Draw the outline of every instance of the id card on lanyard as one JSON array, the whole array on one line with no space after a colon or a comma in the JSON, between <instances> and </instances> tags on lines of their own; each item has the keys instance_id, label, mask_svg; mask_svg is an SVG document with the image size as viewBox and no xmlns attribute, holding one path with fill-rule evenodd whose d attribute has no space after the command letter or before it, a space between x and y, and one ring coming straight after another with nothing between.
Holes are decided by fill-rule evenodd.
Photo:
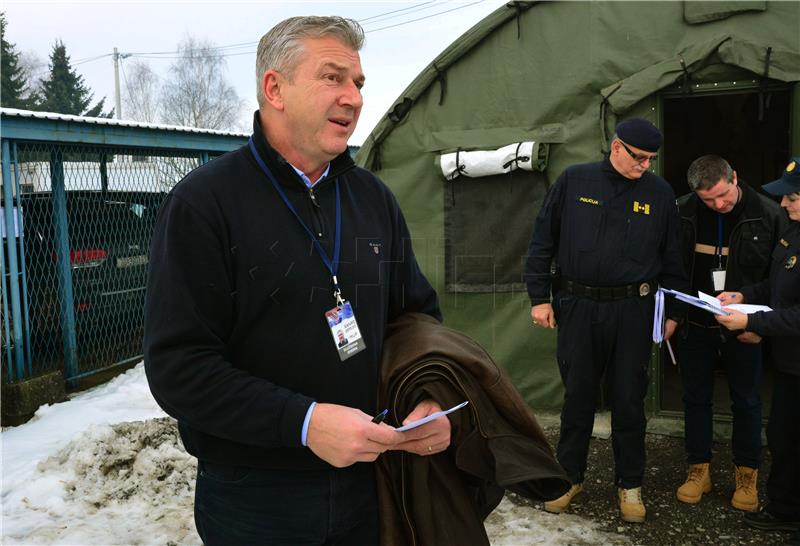
<instances>
[{"instance_id":1,"label":"id card on lanyard","mask_svg":"<svg viewBox=\"0 0 800 546\"><path fill-rule=\"evenodd\" d=\"M341 224L341 204L338 178L334 180L336 200L336 213L333 258L329 257L317 238L300 216L275 177L269 168L260 156L251 137L248 143L251 151L259 166L270 181L287 207L308 235L324 264L330 273L336 306L324 313L324 318L331 332L334 345L342 362L365 349L366 345L358 327L351 304L343 299L337 276L340 252Z\"/></svg>"},{"instance_id":2,"label":"id card on lanyard","mask_svg":"<svg viewBox=\"0 0 800 546\"><path fill-rule=\"evenodd\" d=\"M726 274L726 267L723 267L723 215L718 212L717 233L717 245L715 251L717 258L717 267L712 269L711 270L711 282L714 291L721 292L725 290Z\"/></svg>"}]
</instances>

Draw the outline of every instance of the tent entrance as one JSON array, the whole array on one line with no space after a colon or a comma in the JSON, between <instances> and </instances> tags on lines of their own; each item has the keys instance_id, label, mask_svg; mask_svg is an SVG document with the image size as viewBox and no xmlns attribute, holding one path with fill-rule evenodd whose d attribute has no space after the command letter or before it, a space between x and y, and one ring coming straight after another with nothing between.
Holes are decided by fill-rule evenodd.
<instances>
[{"instance_id":1,"label":"tent entrance","mask_svg":"<svg viewBox=\"0 0 800 546\"><path fill-rule=\"evenodd\" d=\"M661 97L664 143L662 154L661 175L670 182L677 196L687 193L686 172L692 161L701 155L715 154L725 158L737 173L740 181L760 190L760 185L776 178L781 172L791 154L791 127L792 93L789 85L772 85L767 88L754 87L727 92L697 92L689 94L665 92ZM659 378L660 408L662 412L683 412L681 381L679 366L673 366L667 354L661 354ZM713 410L715 414L730 415L730 398L724 369L718 364L715 371ZM762 395L764 416L768 411L773 375L771 366L765 361Z\"/></svg>"}]
</instances>

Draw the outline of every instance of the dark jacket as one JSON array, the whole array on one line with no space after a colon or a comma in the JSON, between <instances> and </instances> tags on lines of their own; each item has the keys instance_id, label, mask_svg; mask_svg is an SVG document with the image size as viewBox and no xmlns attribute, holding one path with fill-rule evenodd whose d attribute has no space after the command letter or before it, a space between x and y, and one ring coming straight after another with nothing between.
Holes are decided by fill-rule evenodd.
<instances>
[{"instance_id":1,"label":"dark jacket","mask_svg":"<svg viewBox=\"0 0 800 546\"><path fill-rule=\"evenodd\" d=\"M440 317L436 294L419 269L411 247L409 232L393 194L376 176L354 165L346 151L331 162L329 176L309 191L292 167L266 142L256 116L253 137L260 156L267 163L300 216L318 236L329 256L333 256L336 180L341 194L341 253L338 277L344 298L350 301L367 349L342 362L324 314L335 306L330 274L308 236L260 168L247 145L193 170L170 193L160 210L152 241L146 304L144 353L147 377L155 399L166 412L178 420L181 437L189 453L208 462L267 468L324 468L329 466L301 444L301 431L306 413L313 400L358 408L367 413L375 413L378 369L386 324L405 311L419 311Z\"/></svg>"},{"instance_id":2,"label":"dark jacket","mask_svg":"<svg viewBox=\"0 0 800 546\"><path fill-rule=\"evenodd\" d=\"M767 278L771 260L770 255L780 236L787 226L785 214L775 202L751 189L744 184L740 184L743 194L743 209L736 224L731 231L728 243L729 253L727 260L725 290L737 290L747 284L755 283ZM681 219L681 251L688 277L691 281L694 273L697 215L698 207L706 207L694 192L680 197L678 201Z\"/></svg>"},{"instance_id":3,"label":"dark jacket","mask_svg":"<svg viewBox=\"0 0 800 546\"><path fill-rule=\"evenodd\" d=\"M672 188L664 179L650 172L645 172L639 180L629 180L615 170L607 157L601 162L575 165L566 169L551 187L537 216L526 260L525 278L531 305L551 302L551 268L554 260L556 273L584 285L595 286L620 286L655 280L664 287L686 292L686 280L681 261L678 237L678 213Z\"/></svg>"},{"instance_id":4,"label":"dark jacket","mask_svg":"<svg viewBox=\"0 0 800 546\"><path fill-rule=\"evenodd\" d=\"M549 500L558 497L568 490L570 484L529 408L509 379L484 350L468 337L441 325L427 315L410 312L387 328L378 398L381 406L389 409L390 423L395 425L423 399L433 398L445 409L468 399L470 405L448 416L452 425L451 446L445 453L424 457L404 452L387 452L379 458L377 466L381 543L387 545L481 545L489 542L482 522L503 498L505 488L534 500Z\"/></svg>"},{"instance_id":5,"label":"dark jacket","mask_svg":"<svg viewBox=\"0 0 800 546\"><path fill-rule=\"evenodd\" d=\"M769 336L771 343L770 356L777 370L794 375L800 375L800 222L791 222L789 228L780 239L772 254L769 277L762 282L741 288L746 303L769 305L774 310L769 312L757 312L748 316L747 330L762 336Z\"/></svg>"}]
</instances>

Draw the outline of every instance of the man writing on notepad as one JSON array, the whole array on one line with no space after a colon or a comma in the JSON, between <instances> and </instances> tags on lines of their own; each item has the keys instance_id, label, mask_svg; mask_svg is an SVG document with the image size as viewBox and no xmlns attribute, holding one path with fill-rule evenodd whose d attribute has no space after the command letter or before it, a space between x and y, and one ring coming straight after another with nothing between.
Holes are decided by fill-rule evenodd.
<instances>
[{"instance_id":1,"label":"man writing on notepad","mask_svg":"<svg viewBox=\"0 0 800 546\"><path fill-rule=\"evenodd\" d=\"M695 505L711 488L710 470L712 431L712 402L715 364L719 361L726 369L733 411L732 446L737 487L730 502L739 510L756 511L758 504L756 482L761 456L761 402L759 393L762 371L762 354L759 336L749 332L733 333L721 329L711 313L690 306L679 340L688 470L686 482L675 492L679 501ZM785 226L785 220L777 204L740 183L728 162L719 156L707 155L695 160L689 167L687 181L693 192L679 199L682 248L692 291L716 294L762 280L768 274L771 252Z\"/></svg>"}]
</instances>

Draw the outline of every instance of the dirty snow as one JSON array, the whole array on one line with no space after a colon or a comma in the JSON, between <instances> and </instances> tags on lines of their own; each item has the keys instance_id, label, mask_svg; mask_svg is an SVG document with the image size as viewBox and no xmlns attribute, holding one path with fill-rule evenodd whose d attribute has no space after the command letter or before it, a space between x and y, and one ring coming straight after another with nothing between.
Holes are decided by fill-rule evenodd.
<instances>
[{"instance_id":1,"label":"dirty snow","mask_svg":"<svg viewBox=\"0 0 800 546\"><path fill-rule=\"evenodd\" d=\"M173 421L160 410L151 397L141 364L107 384L77 395L67 402L41 408L30 423L2 431L2 544L95 545L200 545L192 518L195 460L182 449ZM630 544L626 537L600 531L598 524L575 515L552 515L506 498L487 519L486 526L493 545L563 545Z\"/></svg>"}]
</instances>

